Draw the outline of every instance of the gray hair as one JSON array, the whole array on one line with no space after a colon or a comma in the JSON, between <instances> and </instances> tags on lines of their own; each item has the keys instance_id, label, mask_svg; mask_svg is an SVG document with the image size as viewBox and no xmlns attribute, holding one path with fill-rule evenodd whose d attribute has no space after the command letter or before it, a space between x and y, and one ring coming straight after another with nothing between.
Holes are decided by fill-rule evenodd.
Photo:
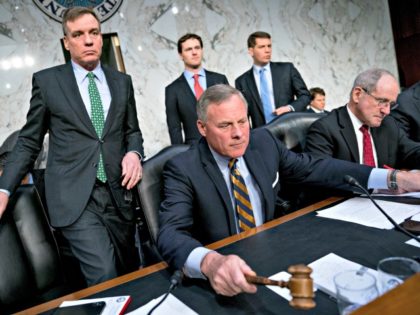
<instances>
[{"instance_id":1,"label":"gray hair","mask_svg":"<svg viewBox=\"0 0 420 315\"><path fill-rule=\"evenodd\" d=\"M356 87L360 87L367 90L368 94L376 89L377 83L384 75L388 75L394 78L395 78L393 74L388 71L384 69L377 68L373 68L365 71L359 74L354 81L352 90Z\"/></svg>"},{"instance_id":2,"label":"gray hair","mask_svg":"<svg viewBox=\"0 0 420 315\"><path fill-rule=\"evenodd\" d=\"M209 105L218 105L229 99L234 95L237 95L243 102L247 110L248 105L246 100L240 91L228 85L222 84L218 84L208 88L201 96L198 102L197 109L197 113L198 119L203 122L207 122L207 113Z\"/></svg>"}]
</instances>

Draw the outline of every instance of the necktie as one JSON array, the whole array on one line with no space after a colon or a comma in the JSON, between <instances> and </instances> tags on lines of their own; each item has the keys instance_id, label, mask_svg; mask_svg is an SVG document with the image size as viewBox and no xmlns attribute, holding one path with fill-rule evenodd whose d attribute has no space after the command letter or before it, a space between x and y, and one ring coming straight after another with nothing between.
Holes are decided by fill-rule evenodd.
<instances>
[{"instance_id":1,"label":"necktie","mask_svg":"<svg viewBox=\"0 0 420 315\"><path fill-rule=\"evenodd\" d=\"M199 82L199 76L198 74L194 74L194 87L195 95L197 100L199 99L203 92L203 88L201 86Z\"/></svg>"},{"instance_id":2,"label":"necktie","mask_svg":"<svg viewBox=\"0 0 420 315\"><path fill-rule=\"evenodd\" d=\"M264 114L266 123L268 123L275 117L273 113L273 107L271 103L271 99L268 84L265 75L265 68L261 68L259 74L260 72L260 94L261 100L263 104Z\"/></svg>"},{"instance_id":3,"label":"necktie","mask_svg":"<svg viewBox=\"0 0 420 315\"><path fill-rule=\"evenodd\" d=\"M236 165L237 159L232 159L229 161L230 177L235 201L235 205L238 218L238 221L240 232L248 230L255 227L255 221L253 211L248 192L247 188L243 179Z\"/></svg>"},{"instance_id":4,"label":"necktie","mask_svg":"<svg viewBox=\"0 0 420 315\"><path fill-rule=\"evenodd\" d=\"M104 126L104 113L102 104L99 92L94 79L95 75L90 71L87 75L89 80L88 87L88 91L91 104L91 117L92 123L99 138L101 138ZM105 172L102 154L101 152L98 164L97 173L97 178L102 182L106 182L107 178Z\"/></svg>"},{"instance_id":5,"label":"necktie","mask_svg":"<svg viewBox=\"0 0 420 315\"><path fill-rule=\"evenodd\" d=\"M363 164L374 167L376 166L375 163L373 152L371 137L369 133L368 126L364 125L362 125L359 130L362 132L363 136Z\"/></svg>"}]
</instances>

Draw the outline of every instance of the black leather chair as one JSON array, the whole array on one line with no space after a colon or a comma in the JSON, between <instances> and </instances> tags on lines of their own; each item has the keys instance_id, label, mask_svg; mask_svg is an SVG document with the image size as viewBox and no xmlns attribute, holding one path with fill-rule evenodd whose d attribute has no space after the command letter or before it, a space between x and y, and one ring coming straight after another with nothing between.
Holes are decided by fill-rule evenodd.
<instances>
[{"instance_id":1,"label":"black leather chair","mask_svg":"<svg viewBox=\"0 0 420 315\"><path fill-rule=\"evenodd\" d=\"M293 112L291 113L285 114L278 117L273 120L268 124L261 127L267 129L275 136L286 145L287 148L295 152L303 152L305 144L306 135L309 128L313 122L322 117L327 115L322 113L321 114L301 112Z\"/></svg>"},{"instance_id":2,"label":"black leather chair","mask_svg":"<svg viewBox=\"0 0 420 315\"><path fill-rule=\"evenodd\" d=\"M8 313L17 311L58 297L69 292L69 288L65 284L63 276L60 258L55 240L49 225L41 202L38 193L33 185L22 185L11 198L7 208L0 221L0 312Z\"/></svg>"},{"instance_id":3,"label":"black leather chair","mask_svg":"<svg viewBox=\"0 0 420 315\"><path fill-rule=\"evenodd\" d=\"M189 145L185 145L174 145L164 148L151 158L146 160L143 165L143 177L138 186L139 197L141 213L147 226L148 236L140 236L142 244L142 247L147 264L156 262L162 260L156 246L159 224L158 216L160 203L163 197L163 179L162 175L164 166L169 159L178 154L185 151L189 148ZM149 236L149 240L145 239Z\"/></svg>"}]
</instances>

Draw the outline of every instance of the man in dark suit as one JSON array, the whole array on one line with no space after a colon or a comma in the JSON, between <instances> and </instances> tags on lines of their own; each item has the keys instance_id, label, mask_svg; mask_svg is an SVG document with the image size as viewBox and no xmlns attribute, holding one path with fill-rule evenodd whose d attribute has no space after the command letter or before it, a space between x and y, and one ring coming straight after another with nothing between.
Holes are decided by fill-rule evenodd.
<instances>
[{"instance_id":1,"label":"man in dark suit","mask_svg":"<svg viewBox=\"0 0 420 315\"><path fill-rule=\"evenodd\" d=\"M399 85L393 75L384 69L370 69L359 74L355 79L348 104L332 111L329 115L314 122L308 131L305 150L311 153L378 167L389 168L417 169L420 164L420 144L409 139L393 118L389 116L391 110L395 105L399 89ZM313 202L324 199L326 193L316 189L305 189L299 201Z\"/></svg>"},{"instance_id":2,"label":"man in dark suit","mask_svg":"<svg viewBox=\"0 0 420 315\"><path fill-rule=\"evenodd\" d=\"M400 94L397 99L398 106L393 110L391 111L391 115L396 119L399 125L404 131L410 139L420 142L420 81L415 84Z\"/></svg>"},{"instance_id":3,"label":"man in dark suit","mask_svg":"<svg viewBox=\"0 0 420 315\"><path fill-rule=\"evenodd\" d=\"M71 62L35 73L33 77L32 96L26 124L22 129L15 147L9 158L3 174L0 179L0 217L6 209L9 194L13 193L40 151L45 133L49 130L49 149L45 180L46 199L51 223L68 241L73 254L78 260L88 285L98 283L138 268L138 255L134 243L135 224L133 210L129 202L131 189L138 183L142 173L141 160L143 139L138 123L131 77L101 65L102 38L99 19L90 8L74 7L66 11L63 17L64 44L71 56Z\"/></svg>"},{"instance_id":4,"label":"man in dark suit","mask_svg":"<svg viewBox=\"0 0 420 315\"><path fill-rule=\"evenodd\" d=\"M366 125L373 154L374 166L381 167L403 168L410 169L420 167L420 144L409 139L398 126L393 118L389 116L391 108L395 103L399 90L399 86L393 75L386 70L378 69L370 69L359 74L355 80L353 86L348 104L332 111L329 115L320 119L313 123L308 132L306 142L306 152L325 155L362 164L366 156L363 151L369 149L363 144L365 139L361 127Z\"/></svg>"},{"instance_id":5,"label":"man in dark suit","mask_svg":"<svg viewBox=\"0 0 420 315\"><path fill-rule=\"evenodd\" d=\"M309 90L310 94L310 103L307 107L305 112L312 113L328 113L330 112L325 110L325 99L326 95L324 90L323 89L318 87L314 87Z\"/></svg>"},{"instance_id":6,"label":"man in dark suit","mask_svg":"<svg viewBox=\"0 0 420 315\"><path fill-rule=\"evenodd\" d=\"M195 34L188 33L178 40L178 52L181 59L184 63L185 69L181 76L179 77L165 88L165 101L167 121L171 144L180 144L184 143L189 144L201 138L196 125L197 118L196 109L197 101L204 90L209 87L216 84L229 84L225 75L209 71L202 67L203 49L203 43L201 37Z\"/></svg>"},{"instance_id":7,"label":"man in dark suit","mask_svg":"<svg viewBox=\"0 0 420 315\"><path fill-rule=\"evenodd\" d=\"M248 37L248 51L253 59L254 66L235 80L235 87L242 92L248 103L250 116L253 128L261 126L271 121L275 117L293 111L304 111L307 105L310 101L310 94L300 74L292 63L284 62L271 62L272 46L271 38L270 34L263 32L255 32Z\"/></svg>"},{"instance_id":8,"label":"man in dark suit","mask_svg":"<svg viewBox=\"0 0 420 315\"><path fill-rule=\"evenodd\" d=\"M363 186L368 187L368 182L374 179L378 180L373 188L388 188L388 170L373 169L370 167L333 159L322 159L303 154L297 154L288 150L266 129L259 128L250 132L246 101L239 91L227 85L217 85L207 89L198 103L198 127L203 138L187 151L176 156L167 163L164 170L164 198L159 212L160 228L158 239L158 247L164 258L174 268L183 269L188 277L207 277L217 293L230 296L243 292L255 293L256 287L247 283L243 274L254 274L251 268L236 255L223 256L214 251L209 251L201 246L257 226L276 217L276 204L277 194L283 182L305 183L345 189L351 188L343 182L343 174L352 174ZM420 189L420 173L400 173L397 178L400 191Z\"/></svg>"}]
</instances>

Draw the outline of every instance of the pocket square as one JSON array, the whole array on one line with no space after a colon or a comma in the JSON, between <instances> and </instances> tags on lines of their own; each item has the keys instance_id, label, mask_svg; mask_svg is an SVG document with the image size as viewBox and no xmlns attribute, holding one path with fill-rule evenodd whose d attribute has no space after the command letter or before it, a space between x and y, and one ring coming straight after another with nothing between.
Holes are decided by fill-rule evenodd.
<instances>
[{"instance_id":1,"label":"pocket square","mask_svg":"<svg viewBox=\"0 0 420 315\"><path fill-rule=\"evenodd\" d=\"M275 180L272 185L272 188L274 188L278 182L279 180L279 174L280 173L276 172L276 176Z\"/></svg>"}]
</instances>

